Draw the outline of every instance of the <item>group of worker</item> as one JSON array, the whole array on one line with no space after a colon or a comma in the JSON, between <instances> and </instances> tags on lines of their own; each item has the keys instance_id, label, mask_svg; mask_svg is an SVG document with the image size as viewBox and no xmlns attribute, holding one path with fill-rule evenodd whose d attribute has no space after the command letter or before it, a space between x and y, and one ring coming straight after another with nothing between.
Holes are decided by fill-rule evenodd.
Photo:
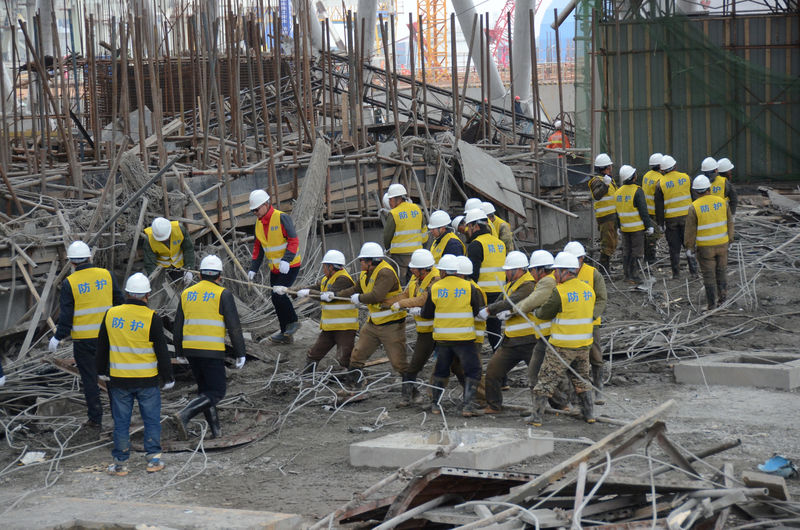
<instances>
[{"instance_id":1,"label":"group of worker","mask_svg":"<svg viewBox=\"0 0 800 530\"><path fill-rule=\"evenodd\" d=\"M607 154L601 153L594 159L595 173L588 184L594 203L594 210L601 240L600 268L606 274L610 273L610 262L618 243L618 234L623 238L623 274L626 279L636 282L644 265L643 259L652 264L656 259L656 244L662 233L666 239L673 278L680 278L681 249L684 248L690 274L697 274L699 260L709 310L725 302L727 295L727 263L728 245L734 240L734 216L738 201L731 179L734 166L728 158L716 160L709 156L701 162L701 172L693 180L687 174L677 170L677 162L672 156L654 152L649 159L649 168L639 184L637 169L629 165L619 167L619 188L613 181L613 162Z\"/></svg>"}]
</instances>

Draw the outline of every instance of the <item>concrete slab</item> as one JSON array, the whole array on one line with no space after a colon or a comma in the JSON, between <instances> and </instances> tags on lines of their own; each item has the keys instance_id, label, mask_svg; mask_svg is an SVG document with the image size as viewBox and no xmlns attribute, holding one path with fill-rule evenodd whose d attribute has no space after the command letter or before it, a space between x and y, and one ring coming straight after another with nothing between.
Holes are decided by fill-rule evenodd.
<instances>
[{"instance_id":1,"label":"concrete slab","mask_svg":"<svg viewBox=\"0 0 800 530\"><path fill-rule=\"evenodd\" d=\"M706 382L711 385L742 386L772 388L784 390L792 390L800 386L800 358L796 355L781 353L751 355L739 352L731 352L708 356L690 361L682 361L674 366L675 382L687 384L702 384Z\"/></svg>"},{"instance_id":2,"label":"concrete slab","mask_svg":"<svg viewBox=\"0 0 800 530\"><path fill-rule=\"evenodd\" d=\"M29 499L19 508L3 516L4 528L49 529L94 528L131 529L147 526L161 528L195 528L212 529L257 528L277 530L288 530L304 527L303 518L299 515L249 510L241 510L168 504L153 504L142 502L125 502L102 499L89 499L41 496Z\"/></svg>"},{"instance_id":3,"label":"concrete slab","mask_svg":"<svg viewBox=\"0 0 800 530\"><path fill-rule=\"evenodd\" d=\"M353 466L382 467L401 467L413 462L432 452L440 445L448 445L454 440L462 443L446 458L435 459L431 462L430 467L444 466L463 467L481 469L496 469L534 457L544 455L553 451L553 440L543 439L553 437L551 432L538 430L501 428L472 428L438 433L426 433L406 431L356 443L350 444L350 461Z\"/></svg>"}]
</instances>

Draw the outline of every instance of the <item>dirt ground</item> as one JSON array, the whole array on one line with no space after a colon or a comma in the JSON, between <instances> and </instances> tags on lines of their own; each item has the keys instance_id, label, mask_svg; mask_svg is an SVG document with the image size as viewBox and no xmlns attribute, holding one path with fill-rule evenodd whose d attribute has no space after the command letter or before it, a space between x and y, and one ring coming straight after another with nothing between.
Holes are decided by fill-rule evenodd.
<instances>
[{"instance_id":1,"label":"dirt ground","mask_svg":"<svg viewBox=\"0 0 800 530\"><path fill-rule=\"evenodd\" d=\"M371 390L368 400L333 409L334 386L315 385L307 375L302 393L298 373L315 334L315 323L307 319L294 345L280 346L251 342L247 346L265 360L249 359L243 370L229 370L229 390L221 412L223 431L236 431L235 410L244 418L255 408L271 412L268 421L258 427L263 436L252 443L224 450L165 453L166 469L155 475L145 474L143 454L137 453L131 457L131 473L125 477L110 477L102 471L110 461L110 442L89 444L75 451L82 433L69 440L63 458L34 465L16 466L23 448L44 450L49 460L56 453L53 431L43 426L38 432L18 431L0 444L0 500L8 511L25 504L25 493L262 510L302 514L312 520L323 516L394 470L351 467L348 448L351 443L405 430L435 431L475 426L526 427L517 409L493 417L462 418L457 409L461 388L451 380L444 418L424 413L419 407L395 408L400 396L398 381L387 362L367 369ZM651 294L616 279L609 287L611 301L605 317L604 340L607 351L615 340L606 405L597 406L597 413L628 421L672 398L678 404L665 419L670 439L692 452L732 439L741 439L741 446L706 460L715 467L731 461L738 475L778 453L800 462L800 398L797 393L765 389L676 384L671 371L677 355L686 358L717 351L779 351L797 353L796 302L800 297L796 272L764 269L750 290L759 297L757 308L743 295L731 306L678 331L673 354L666 345L635 346L632 338L667 322L684 323L700 316L704 301L701 281L696 278L671 279L662 259ZM552 454L510 466L514 470L539 474L583 448L587 439L598 440L617 427L604 423L589 425L572 418L548 415L544 427L559 439ZM530 403L525 370L520 366L510 374L512 389L504 393L505 404L523 406ZM189 375L182 374L175 389L164 393L164 414L176 411L195 390ZM630 461L618 471L647 469L645 460ZM398 491L406 483L398 482L378 494L382 497ZM791 493L800 496L800 480L788 480ZM731 284L732 299L739 290L739 274ZM62 436L75 432L77 423L62 429ZM697 337L718 334L722 335L707 343ZM175 434L165 421L164 439ZM431 362L423 375L429 378ZM380 350L372 359L384 356Z\"/></svg>"}]
</instances>

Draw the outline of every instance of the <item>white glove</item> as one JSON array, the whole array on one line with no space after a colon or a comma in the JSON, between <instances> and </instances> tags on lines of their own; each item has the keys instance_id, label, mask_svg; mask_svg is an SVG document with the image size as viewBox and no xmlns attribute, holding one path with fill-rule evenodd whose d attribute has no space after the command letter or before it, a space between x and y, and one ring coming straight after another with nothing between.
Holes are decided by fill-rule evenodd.
<instances>
[{"instance_id":1,"label":"white glove","mask_svg":"<svg viewBox=\"0 0 800 530\"><path fill-rule=\"evenodd\" d=\"M290 263L282 259L279 263L279 272L282 274L287 274L290 270Z\"/></svg>"},{"instance_id":2,"label":"white glove","mask_svg":"<svg viewBox=\"0 0 800 530\"><path fill-rule=\"evenodd\" d=\"M299 298L303 298L308 297L310 293L310 289L301 289L296 292L297 297Z\"/></svg>"},{"instance_id":3,"label":"white glove","mask_svg":"<svg viewBox=\"0 0 800 530\"><path fill-rule=\"evenodd\" d=\"M1 376L0 379L0 387L4 386L6 381L6 376Z\"/></svg>"},{"instance_id":4,"label":"white glove","mask_svg":"<svg viewBox=\"0 0 800 530\"><path fill-rule=\"evenodd\" d=\"M351 295L350 299L352 304L359 304L360 302L359 298L360 294L359 293L355 293Z\"/></svg>"},{"instance_id":5,"label":"white glove","mask_svg":"<svg viewBox=\"0 0 800 530\"><path fill-rule=\"evenodd\" d=\"M163 385L162 390L170 390L174 387L175 383L175 381L173 380Z\"/></svg>"},{"instance_id":6,"label":"white glove","mask_svg":"<svg viewBox=\"0 0 800 530\"><path fill-rule=\"evenodd\" d=\"M401 309L399 303L400 302L394 302L391 306L391 310L394 312L399 312Z\"/></svg>"},{"instance_id":7,"label":"white glove","mask_svg":"<svg viewBox=\"0 0 800 530\"><path fill-rule=\"evenodd\" d=\"M477 318L481 320L487 320L489 317L489 313L488 308L484 307L485 308L480 309L479 314L478 312Z\"/></svg>"},{"instance_id":8,"label":"white glove","mask_svg":"<svg viewBox=\"0 0 800 530\"><path fill-rule=\"evenodd\" d=\"M622 232L621 229L617 229L617 233L618 237L621 237L622 236Z\"/></svg>"},{"instance_id":9,"label":"white glove","mask_svg":"<svg viewBox=\"0 0 800 530\"><path fill-rule=\"evenodd\" d=\"M649 226L646 231L646 235L653 235L654 233L654 228L653 226Z\"/></svg>"},{"instance_id":10,"label":"white glove","mask_svg":"<svg viewBox=\"0 0 800 530\"><path fill-rule=\"evenodd\" d=\"M694 258L695 256L695 252L692 250L687 248L686 253L687 258Z\"/></svg>"},{"instance_id":11,"label":"white glove","mask_svg":"<svg viewBox=\"0 0 800 530\"><path fill-rule=\"evenodd\" d=\"M193 272L189 271L185 271L183 279L184 279L184 283L187 285L191 284L194 278Z\"/></svg>"},{"instance_id":12,"label":"white glove","mask_svg":"<svg viewBox=\"0 0 800 530\"><path fill-rule=\"evenodd\" d=\"M605 185L609 186L610 185L612 181L612 177L608 175L604 175L603 177L603 181Z\"/></svg>"},{"instance_id":13,"label":"white glove","mask_svg":"<svg viewBox=\"0 0 800 530\"><path fill-rule=\"evenodd\" d=\"M422 308L420 307L412 307L407 310L408 314L412 316L420 316Z\"/></svg>"},{"instance_id":14,"label":"white glove","mask_svg":"<svg viewBox=\"0 0 800 530\"><path fill-rule=\"evenodd\" d=\"M320 300L324 302L329 302L333 301L334 297L334 293L330 291L327 291L320 294Z\"/></svg>"},{"instance_id":15,"label":"white glove","mask_svg":"<svg viewBox=\"0 0 800 530\"><path fill-rule=\"evenodd\" d=\"M238 357L235 362L235 365L236 369L241 369L245 365L245 361L246 359L243 355L242 357Z\"/></svg>"},{"instance_id":16,"label":"white glove","mask_svg":"<svg viewBox=\"0 0 800 530\"><path fill-rule=\"evenodd\" d=\"M248 278L251 282L255 277L256 275L256 272L254 271L248 271Z\"/></svg>"},{"instance_id":17,"label":"white glove","mask_svg":"<svg viewBox=\"0 0 800 530\"><path fill-rule=\"evenodd\" d=\"M288 289L286 286L278 285L273 287L273 292L278 295L285 295Z\"/></svg>"},{"instance_id":18,"label":"white glove","mask_svg":"<svg viewBox=\"0 0 800 530\"><path fill-rule=\"evenodd\" d=\"M49 342L48 347L49 351L54 352L56 351L60 341L56 337L52 337Z\"/></svg>"},{"instance_id":19,"label":"white glove","mask_svg":"<svg viewBox=\"0 0 800 530\"><path fill-rule=\"evenodd\" d=\"M177 358L176 356L176 361L180 364L189 364L187 358L182 356L178 356Z\"/></svg>"},{"instance_id":20,"label":"white glove","mask_svg":"<svg viewBox=\"0 0 800 530\"><path fill-rule=\"evenodd\" d=\"M503 311L499 312L496 316L499 320L504 321L511 317L511 311L507 310Z\"/></svg>"},{"instance_id":21,"label":"white glove","mask_svg":"<svg viewBox=\"0 0 800 530\"><path fill-rule=\"evenodd\" d=\"M101 381L107 382L110 381L110 377L106 375L98 375L98 379Z\"/></svg>"}]
</instances>

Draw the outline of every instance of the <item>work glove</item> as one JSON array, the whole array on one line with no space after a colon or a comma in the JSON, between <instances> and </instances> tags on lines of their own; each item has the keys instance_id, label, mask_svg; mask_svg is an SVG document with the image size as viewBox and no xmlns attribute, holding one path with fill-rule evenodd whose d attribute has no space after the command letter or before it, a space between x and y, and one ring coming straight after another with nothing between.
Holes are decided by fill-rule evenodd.
<instances>
[{"instance_id":1,"label":"work glove","mask_svg":"<svg viewBox=\"0 0 800 530\"><path fill-rule=\"evenodd\" d=\"M409 315L414 316L420 316L422 308L420 307L412 307L407 310Z\"/></svg>"},{"instance_id":2,"label":"work glove","mask_svg":"<svg viewBox=\"0 0 800 530\"><path fill-rule=\"evenodd\" d=\"M621 228L620 230L618 227L617 232L618 237L622 237L622 233Z\"/></svg>"},{"instance_id":3,"label":"work glove","mask_svg":"<svg viewBox=\"0 0 800 530\"><path fill-rule=\"evenodd\" d=\"M286 286L278 285L273 287L273 292L278 295L285 295L288 289Z\"/></svg>"},{"instance_id":4,"label":"work glove","mask_svg":"<svg viewBox=\"0 0 800 530\"><path fill-rule=\"evenodd\" d=\"M243 355L242 357L238 357L235 362L235 368L238 369L242 369L245 364L246 359Z\"/></svg>"},{"instance_id":5,"label":"work glove","mask_svg":"<svg viewBox=\"0 0 800 530\"><path fill-rule=\"evenodd\" d=\"M248 271L248 279L251 281L255 278L256 274L256 272L254 271Z\"/></svg>"},{"instance_id":6,"label":"work glove","mask_svg":"<svg viewBox=\"0 0 800 530\"><path fill-rule=\"evenodd\" d=\"M0 387L4 386L6 381L6 376L0 376Z\"/></svg>"},{"instance_id":7,"label":"work glove","mask_svg":"<svg viewBox=\"0 0 800 530\"><path fill-rule=\"evenodd\" d=\"M352 304L358 304L360 303L360 299L359 298L360 294L359 293L355 293L351 295L350 299Z\"/></svg>"},{"instance_id":8,"label":"work glove","mask_svg":"<svg viewBox=\"0 0 800 530\"><path fill-rule=\"evenodd\" d=\"M48 347L49 351L54 352L56 351L60 341L56 337L52 337L49 342Z\"/></svg>"},{"instance_id":9,"label":"work glove","mask_svg":"<svg viewBox=\"0 0 800 530\"><path fill-rule=\"evenodd\" d=\"M279 263L279 272L282 274L287 274L290 270L290 263L282 259Z\"/></svg>"},{"instance_id":10,"label":"work glove","mask_svg":"<svg viewBox=\"0 0 800 530\"><path fill-rule=\"evenodd\" d=\"M110 377L108 375L104 375L100 374L102 375L98 375L98 379L101 381L107 382L110 381Z\"/></svg>"},{"instance_id":11,"label":"work glove","mask_svg":"<svg viewBox=\"0 0 800 530\"><path fill-rule=\"evenodd\" d=\"M177 358L176 356L176 361L180 364L188 364L188 360L187 358L182 356L178 356Z\"/></svg>"},{"instance_id":12,"label":"work glove","mask_svg":"<svg viewBox=\"0 0 800 530\"><path fill-rule=\"evenodd\" d=\"M194 278L194 274L190 271L186 271L185 270L183 280L184 278L184 284L188 286L189 285L191 284Z\"/></svg>"},{"instance_id":13,"label":"work glove","mask_svg":"<svg viewBox=\"0 0 800 530\"><path fill-rule=\"evenodd\" d=\"M391 310L394 312L399 312L401 309L399 303L400 302L394 302L391 306Z\"/></svg>"},{"instance_id":14,"label":"work glove","mask_svg":"<svg viewBox=\"0 0 800 530\"><path fill-rule=\"evenodd\" d=\"M507 310L503 311L499 312L496 316L499 320L504 321L511 317L511 311Z\"/></svg>"},{"instance_id":15,"label":"work glove","mask_svg":"<svg viewBox=\"0 0 800 530\"><path fill-rule=\"evenodd\" d=\"M646 231L646 235L648 235L649 236L654 234L654 228L653 226L649 226Z\"/></svg>"},{"instance_id":16,"label":"work glove","mask_svg":"<svg viewBox=\"0 0 800 530\"><path fill-rule=\"evenodd\" d=\"M310 289L299 289L296 294L298 298L303 298L308 297L310 293Z\"/></svg>"},{"instance_id":17,"label":"work glove","mask_svg":"<svg viewBox=\"0 0 800 530\"><path fill-rule=\"evenodd\" d=\"M477 318L484 321L488 319L489 317L489 313L488 308L484 307L484 308L480 309L478 313Z\"/></svg>"},{"instance_id":18,"label":"work glove","mask_svg":"<svg viewBox=\"0 0 800 530\"><path fill-rule=\"evenodd\" d=\"M692 249L688 249L687 248L686 253L687 258L692 259L694 259L696 255L694 251Z\"/></svg>"},{"instance_id":19,"label":"work glove","mask_svg":"<svg viewBox=\"0 0 800 530\"><path fill-rule=\"evenodd\" d=\"M665 233L666 229L666 226L662 224L660 227L661 233Z\"/></svg>"},{"instance_id":20,"label":"work glove","mask_svg":"<svg viewBox=\"0 0 800 530\"><path fill-rule=\"evenodd\" d=\"M175 381L173 380L163 385L162 390L167 391L165 390L170 390L174 387L175 383Z\"/></svg>"},{"instance_id":21,"label":"work glove","mask_svg":"<svg viewBox=\"0 0 800 530\"><path fill-rule=\"evenodd\" d=\"M330 291L327 291L320 294L320 300L324 302L329 302L333 301L334 297L334 293Z\"/></svg>"},{"instance_id":22,"label":"work glove","mask_svg":"<svg viewBox=\"0 0 800 530\"><path fill-rule=\"evenodd\" d=\"M603 176L603 181L605 185L610 186L610 185L612 181L612 177L608 175L604 175L606 176Z\"/></svg>"}]
</instances>

